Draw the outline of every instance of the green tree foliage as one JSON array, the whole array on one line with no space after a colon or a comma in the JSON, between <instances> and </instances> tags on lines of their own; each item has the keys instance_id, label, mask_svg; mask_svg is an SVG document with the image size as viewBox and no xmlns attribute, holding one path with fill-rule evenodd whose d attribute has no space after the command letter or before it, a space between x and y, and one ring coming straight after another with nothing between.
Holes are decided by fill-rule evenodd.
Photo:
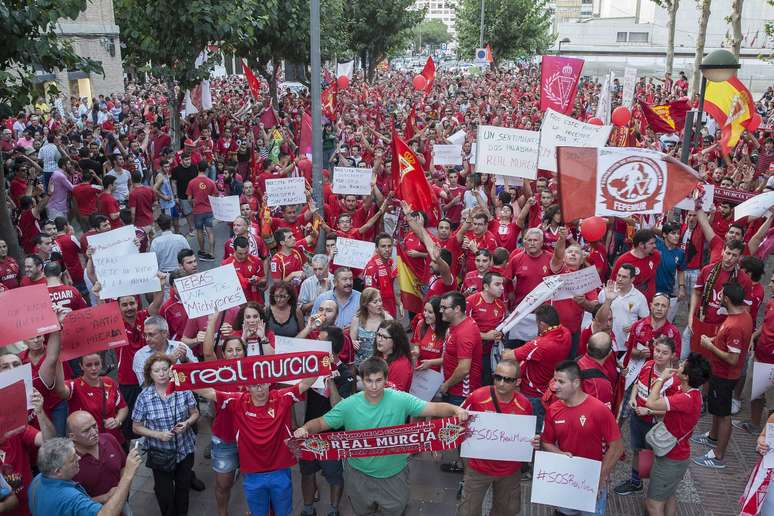
<instances>
[{"instance_id":1,"label":"green tree foliage","mask_svg":"<svg viewBox=\"0 0 774 516\"><path fill-rule=\"evenodd\" d=\"M450 36L446 24L437 18L430 20L426 20L416 26L413 31L414 37L414 45L415 51L419 51L427 45L436 48L450 40Z\"/></svg>"},{"instance_id":2,"label":"green tree foliage","mask_svg":"<svg viewBox=\"0 0 774 516\"><path fill-rule=\"evenodd\" d=\"M486 0L485 4L484 43L490 43L495 67L501 59L516 59L544 53L553 41L554 37L550 31L551 23L547 0ZM460 58L472 59L475 50L479 45L480 15L480 0L460 0L456 16L456 28L458 40L458 50Z\"/></svg>"}]
</instances>

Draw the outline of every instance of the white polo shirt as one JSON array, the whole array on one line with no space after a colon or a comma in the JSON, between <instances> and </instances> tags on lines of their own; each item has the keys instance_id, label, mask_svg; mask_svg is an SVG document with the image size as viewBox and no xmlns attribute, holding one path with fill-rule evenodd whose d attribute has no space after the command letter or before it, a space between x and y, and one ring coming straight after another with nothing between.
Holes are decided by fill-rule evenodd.
<instances>
[{"instance_id":1,"label":"white polo shirt","mask_svg":"<svg viewBox=\"0 0 774 516\"><path fill-rule=\"evenodd\" d=\"M612 318L612 330L615 337L614 347L614 351L625 351L629 332L628 328L639 319L649 315L649 307L646 297L638 290L633 286L628 293L624 294L619 293L617 297L611 302ZM603 303L605 300L605 292L603 289L598 296L599 302ZM623 330L627 327L627 331Z\"/></svg>"}]
</instances>

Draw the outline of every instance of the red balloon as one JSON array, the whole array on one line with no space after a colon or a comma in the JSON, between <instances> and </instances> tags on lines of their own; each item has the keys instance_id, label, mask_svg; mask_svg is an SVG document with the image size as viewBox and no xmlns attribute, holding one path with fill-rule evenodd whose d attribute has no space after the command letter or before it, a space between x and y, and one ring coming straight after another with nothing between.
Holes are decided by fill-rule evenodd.
<instances>
[{"instance_id":1,"label":"red balloon","mask_svg":"<svg viewBox=\"0 0 774 516\"><path fill-rule=\"evenodd\" d=\"M619 106L613 110L611 119L614 125L619 127L626 126L629 122L631 118L631 111L627 107L623 106Z\"/></svg>"},{"instance_id":2,"label":"red balloon","mask_svg":"<svg viewBox=\"0 0 774 516\"><path fill-rule=\"evenodd\" d=\"M427 83L426 79L423 75L419 74L414 77L412 81L413 86L417 90L422 90L426 87Z\"/></svg>"},{"instance_id":3,"label":"red balloon","mask_svg":"<svg viewBox=\"0 0 774 516\"><path fill-rule=\"evenodd\" d=\"M349 78L345 75L341 75L343 76L338 77L336 81L339 89L346 89L349 85Z\"/></svg>"},{"instance_id":4,"label":"red balloon","mask_svg":"<svg viewBox=\"0 0 774 516\"><path fill-rule=\"evenodd\" d=\"M607 224L605 219L601 217L595 216L596 217L591 217L584 220L581 225L581 234L587 242L595 242L601 240L607 232Z\"/></svg>"},{"instance_id":5,"label":"red balloon","mask_svg":"<svg viewBox=\"0 0 774 516\"><path fill-rule=\"evenodd\" d=\"M588 120L588 124L600 126L604 125L604 123L600 118L596 117L593 117Z\"/></svg>"}]
</instances>

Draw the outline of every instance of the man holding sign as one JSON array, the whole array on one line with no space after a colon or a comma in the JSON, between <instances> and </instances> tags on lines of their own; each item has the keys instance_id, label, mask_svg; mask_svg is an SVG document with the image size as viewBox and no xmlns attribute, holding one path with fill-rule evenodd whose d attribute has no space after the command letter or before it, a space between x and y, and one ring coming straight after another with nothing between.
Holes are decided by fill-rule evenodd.
<instances>
[{"instance_id":1,"label":"man holding sign","mask_svg":"<svg viewBox=\"0 0 774 516\"><path fill-rule=\"evenodd\" d=\"M482 513L482 503L487 490L492 487L492 508L489 516L510 516L518 513L521 508L521 462L478 459L471 458L466 463L461 501L458 507L457 516L474 516ZM520 373L518 362L511 360L503 360L498 363L494 373L494 386L484 386L474 391L462 404L463 409L481 412L491 412L520 415L532 415L532 409L529 400L517 390ZM532 441L533 448L540 449L540 437L536 434Z\"/></svg>"}]
</instances>

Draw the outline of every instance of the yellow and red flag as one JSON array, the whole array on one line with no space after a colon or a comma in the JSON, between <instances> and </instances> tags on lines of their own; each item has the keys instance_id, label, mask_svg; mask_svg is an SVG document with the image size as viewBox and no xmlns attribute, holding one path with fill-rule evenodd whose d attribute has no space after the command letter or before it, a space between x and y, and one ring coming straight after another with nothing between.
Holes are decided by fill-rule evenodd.
<instances>
[{"instance_id":1,"label":"yellow and red flag","mask_svg":"<svg viewBox=\"0 0 774 516\"><path fill-rule=\"evenodd\" d=\"M640 101L640 105L643 115L651 129L656 133L673 133L680 132L684 129L686 113L691 109L690 104L687 99L673 101L668 104L652 106Z\"/></svg>"},{"instance_id":2,"label":"yellow and red flag","mask_svg":"<svg viewBox=\"0 0 774 516\"><path fill-rule=\"evenodd\" d=\"M416 313L420 313L423 308L423 298L421 292L422 281L420 280L418 275L411 265L411 261L405 256L403 246L396 246L397 252L397 273L400 291L401 302L405 311Z\"/></svg>"},{"instance_id":3,"label":"yellow and red flag","mask_svg":"<svg viewBox=\"0 0 774 516\"><path fill-rule=\"evenodd\" d=\"M416 108L413 104L411 110L406 120L403 137L404 136L405 140L409 140L413 137L415 133L416 117Z\"/></svg>"},{"instance_id":4,"label":"yellow and red flag","mask_svg":"<svg viewBox=\"0 0 774 516\"><path fill-rule=\"evenodd\" d=\"M745 129L750 132L755 131L761 120L757 117L752 96L746 86L735 76L728 80L723 82L716 82L708 81L705 93L704 110L714 118L721 130L720 144L722 152L726 155L734 148Z\"/></svg>"}]
</instances>

